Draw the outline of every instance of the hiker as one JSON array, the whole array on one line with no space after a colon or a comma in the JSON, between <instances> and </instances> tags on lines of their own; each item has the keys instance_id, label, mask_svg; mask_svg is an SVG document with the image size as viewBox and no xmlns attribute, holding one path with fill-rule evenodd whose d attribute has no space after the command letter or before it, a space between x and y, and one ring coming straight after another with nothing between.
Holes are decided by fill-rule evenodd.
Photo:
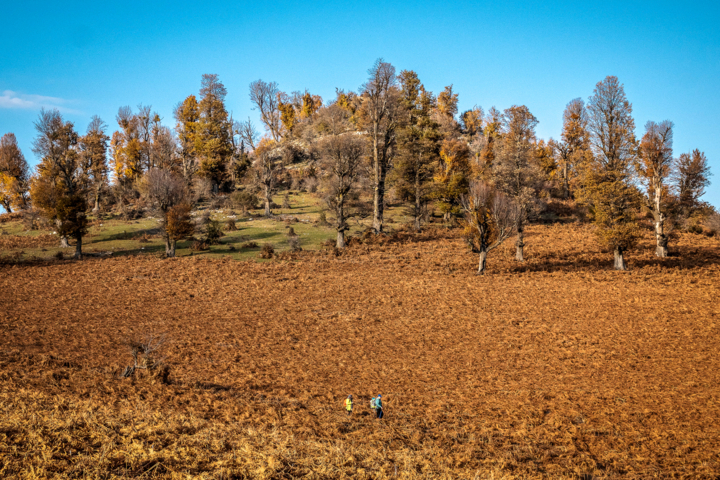
<instances>
[{"instance_id":1,"label":"hiker","mask_svg":"<svg viewBox=\"0 0 720 480\"><path fill-rule=\"evenodd\" d=\"M348 396L345 401L345 407L347 411L347 416L351 415L353 406L353 399L352 395L348 395Z\"/></svg>"},{"instance_id":2,"label":"hiker","mask_svg":"<svg viewBox=\"0 0 720 480\"><path fill-rule=\"evenodd\" d=\"M377 417L378 419L382 419L384 415L382 402L382 398L381 394L377 394L379 395L374 399L374 401Z\"/></svg>"},{"instance_id":3,"label":"hiker","mask_svg":"<svg viewBox=\"0 0 720 480\"><path fill-rule=\"evenodd\" d=\"M371 395L370 403L370 407L372 410L376 410L376 399L375 397Z\"/></svg>"}]
</instances>

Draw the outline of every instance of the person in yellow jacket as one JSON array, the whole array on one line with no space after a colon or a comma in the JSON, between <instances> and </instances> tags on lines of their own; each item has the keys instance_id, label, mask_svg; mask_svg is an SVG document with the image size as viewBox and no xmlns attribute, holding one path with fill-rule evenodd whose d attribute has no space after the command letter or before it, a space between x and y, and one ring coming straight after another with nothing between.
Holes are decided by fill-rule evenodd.
<instances>
[{"instance_id":1,"label":"person in yellow jacket","mask_svg":"<svg viewBox=\"0 0 720 480\"><path fill-rule=\"evenodd\" d=\"M352 395L348 395L344 403L345 403L345 407L347 411L348 416L349 415L352 413L353 403L353 399Z\"/></svg>"}]
</instances>

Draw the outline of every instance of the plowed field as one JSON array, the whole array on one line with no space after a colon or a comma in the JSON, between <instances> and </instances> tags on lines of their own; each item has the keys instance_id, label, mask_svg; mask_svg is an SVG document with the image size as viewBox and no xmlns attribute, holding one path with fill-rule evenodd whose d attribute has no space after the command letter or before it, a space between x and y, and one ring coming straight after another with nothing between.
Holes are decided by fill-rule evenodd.
<instances>
[{"instance_id":1,"label":"plowed field","mask_svg":"<svg viewBox=\"0 0 720 480\"><path fill-rule=\"evenodd\" d=\"M476 260L453 231L435 230L418 236L400 235L372 244L355 244L342 256L317 251L267 263L138 257L0 267L0 477L47 477L290 478L388 478L637 478L670 477L717 478L720 474L720 307L718 300L720 253L719 239L687 234L675 242L675 257L655 259L650 236L629 257L630 272L611 272L612 254L600 252L588 227L534 226L528 232L527 261L521 266L512 261L512 244L490 254L486 277L475 276ZM165 360L171 370L166 380L143 371L133 378L117 378L132 359L126 342L160 332L166 334ZM382 392L387 416L380 422L370 416L369 397ZM350 392L356 397L356 410L348 419L341 405Z\"/></svg>"}]
</instances>

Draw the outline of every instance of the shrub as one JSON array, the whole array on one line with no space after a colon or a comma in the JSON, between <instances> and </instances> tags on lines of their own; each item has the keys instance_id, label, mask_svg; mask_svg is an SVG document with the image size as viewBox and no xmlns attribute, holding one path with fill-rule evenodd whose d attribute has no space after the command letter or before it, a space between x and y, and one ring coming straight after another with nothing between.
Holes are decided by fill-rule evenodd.
<instances>
[{"instance_id":1,"label":"shrub","mask_svg":"<svg viewBox=\"0 0 720 480\"><path fill-rule=\"evenodd\" d=\"M282 207L284 209L290 209L289 197L289 193L287 191L283 198L283 202Z\"/></svg>"},{"instance_id":2,"label":"shrub","mask_svg":"<svg viewBox=\"0 0 720 480\"><path fill-rule=\"evenodd\" d=\"M690 224L687 229L688 233L697 234L702 234L703 232L703 227L697 224Z\"/></svg>"},{"instance_id":3,"label":"shrub","mask_svg":"<svg viewBox=\"0 0 720 480\"><path fill-rule=\"evenodd\" d=\"M710 237L720 233L720 213L711 213L706 219L704 225Z\"/></svg>"},{"instance_id":4,"label":"shrub","mask_svg":"<svg viewBox=\"0 0 720 480\"><path fill-rule=\"evenodd\" d=\"M257 248L258 246L257 242L253 241L249 241L242 244L241 244L240 248L242 249L246 249Z\"/></svg>"},{"instance_id":5,"label":"shrub","mask_svg":"<svg viewBox=\"0 0 720 480\"><path fill-rule=\"evenodd\" d=\"M191 250L198 251L202 251L207 250L210 248L205 240L202 240L194 239L191 245Z\"/></svg>"},{"instance_id":6,"label":"shrub","mask_svg":"<svg viewBox=\"0 0 720 480\"><path fill-rule=\"evenodd\" d=\"M319 215L318 222L318 224L322 226L326 226L329 225L327 219L326 213L325 211L321 211Z\"/></svg>"},{"instance_id":7,"label":"shrub","mask_svg":"<svg viewBox=\"0 0 720 480\"><path fill-rule=\"evenodd\" d=\"M227 231L236 231L237 229L236 223L234 219L230 218L228 218L226 222L226 223L225 227Z\"/></svg>"},{"instance_id":8,"label":"shrub","mask_svg":"<svg viewBox=\"0 0 720 480\"><path fill-rule=\"evenodd\" d=\"M265 259L269 259L273 258L275 251L273 245L269 243L265 243L262 248L259 257Z\"/></svg>"},{"instance_id":9,"label":"shrub","mask_svg":"<svg viewBox=\"0 0 720 480\"><path fill-rule=\"evenodd\" d=\"M256 195L250 192L244 191L237 191L231 195L230 199L233 206L240 208L243 212L247 212L249 210L257 208L258 199Z\"/></svg>"},{"instance_id":10,"label":"shrub","mask_svg":"<svg viewBox=\"0 0 720 480\"><path fill-rule=\"evenodd\" d=\"M300 240L298 236L290 236L288 239L288 243L292 251L301 251L302 249L300 245Z\"/></svg>"},{"instance_id":11,"label":"shrub","mask_svg":"<svg viewBox=\"0 0 720 480\"><path fill-rule=\"evenodd\" d=\"M219 221L215 220L210 220L206 227L206 235L205 241L211 245L219 243L219 239L223 236L223 232Z\"/></svg>"},{"instance_id":12,"label":"shrub","mask_svg":"<svg viewBox=\"0 0 720 480\"><path fill-rule=\"evenodd\" d=\"M62 260L64 259L62 251L58 251L54 256L54 258L58 260Z\"/></svg>"}]
</instances>

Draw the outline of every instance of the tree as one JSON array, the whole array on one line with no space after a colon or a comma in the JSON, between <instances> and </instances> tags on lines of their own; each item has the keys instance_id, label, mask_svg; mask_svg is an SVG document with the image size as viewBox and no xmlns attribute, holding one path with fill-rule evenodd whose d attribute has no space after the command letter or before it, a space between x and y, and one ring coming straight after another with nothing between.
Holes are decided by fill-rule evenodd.
<instances>
[{"instance_id":1,"label":"tree","mask_svg":"<svg viewBox=\"0 0 720 480\"><path fill-rule=\"evenodd\" d=\"M87 221L85 213L87 206L88 174L77 150L78 136L71 122L65 122L58 110L43 110L35 124L37 135L33 144L33 151L40 159L36 175L31 182L31 195L34 205L39 208L48 219L55 221L64 246L67 246L67 237L73 237L76 241L75 259L82 259L82 237L87 231Z\"/></svg>"},{"instance_id":2,"label":"tree","mask_svg":"<svg viewBox=\"0 0 720 480\"><path fill-rule=\"evenodd\" d=\"M442 141L439 153L439 159L436 164L434 179L434 187L433 196L438 202L438 207L443 214L445 221L449 221L453 215L459 215L461 211L460 206L460 198L466 193L470 180L471 167L469 162L470 151L466 142L460 139L452 138L446 138Z\"/></svg>"},{"instance_id":3,"label":"tree","mask_svg":"<svg viewBox=\"0 0 720 480\"><path fill-rule=\"evenodd\" d=\"M162 217L163 236L165 240L166 257L175 257L177 240L187 237L193 233L192 219L190 215L192 202L190 191L183 177L167 169L153 168L144 176L144 193L153 204Z\"/></svg>"},{"instance_id":4,"label":"tree","mask_svg":"<svg viewBox=\"0 0 720 480\"><path fill-rule=\"evenodd\" d=\"M632 117L632 106L625 96L623 85L613 76L609 76L595 86L594 94L589 98L587 109L589 140L593 155L583 166L583 172L581 201L589 206L598 230L598 236L600 243L612 249L614 253L614 267L618 270L627 270L623 254L635 245L638 235L636 220L636 211L638 204L638 192L632 183L632 164L635 158L637 148L634 133L634 121Z\"/></svg>"},{"instance_id":5,"label":"tree","mask_svg":"<svg viewBox=\"0 0 720 480\"><path fill-rule=\"evenodd\" d=\"M268 217L271 216L271 212L272 196L277 190L284 168L281 162L281 153L276 142L265 137L258 145L254 152L254 160L252 169L254 182L258 188L262 191L265 205L264 215Z\"/></svg>"},{"instance_id":6,"label":"tree","mask_svg":"<svg viewBox=\"0 0 720 480\"><path fill-rule=\"evenodd\" d=\"M119 183L127 185L140 178L145 170L143 155L145 148L143 144L143 134L140 115L132 113L132 109L127 106L119 108L116 120L121 129L114 132L111 141L111 159L115 177Z\"/></svg>"},{"instance_id":7,"label":"tree","mask_svg":"<svg viewBox=\"0 0 720 480\"><path fill-rule=\"evenodd\" d=\"M426 91L414 71L404 71L400 72L401 102L405 118L398 132L398 157L394 168L395 188L400 197L412 201L410 212L414 220L414 228L420 231L420 219L425 214L432 191L432 181L434 170L439 158L441 136L438 123L432 118L432 112L435 107L435 99L431 92Z\"/></svg>"},{"instance_id":8,"label":"tree","mask_svg":"<svg viewBox=\"0 0 720 480\"><path fill-rule=\"evenodd\" d=\"M277 142L281 139L281 112L279 106L279 97L280 91L276 82L265 82L261 79L250 83L250 100L256 106L253 108L260 112L261 120L274 141Z\"/></svg>"},{"instance_id":9,"label":"tree","mask_svg":"<svg viewBox=\"0 0 720 480\"><path fill-rule=\"evenodd\" d=\"M661 257L667 257L668 251L668 237L665 231L665 222L668 217L671 199L668 182L673 162L672 144L673 140L673 122L666 120L659 124L649 120L644 127L646 131L640 142L639 156L637 158L636 169L641 183L645 190L644 204L653 215L655 225L656 247L656 256Z\"/></svg>"},{"instance_id":10,"label":"tree","mask_svg":"<svg viewBox=\"0 0 720 480\"><path fill-rule=\"evenodd\" d=\"M107 126L98 116L93 116L88 126L86 135L79 139L79 152L83 170L88 173L89 186L92 193L94 205L93 212L99 211L100 207L100 200L101 192L108 187L108 175L107 152L109 138L105 133Z\"/></svg>"},{"instance_id":11,"label":"tree","mask_svg":"<svg viewBox=\"0 0 720 480\"><path fill-rule=\"evenodd\" d=\"M492 170L495 183L498 189L512 198L519 211L516 227L517 238L516 245L516 261L523 261L524 237L524 228L536 202L535 187L538 183L541 176L539 169L533 161L535 153L535 127L538 121L530 112L526 106L512 106L504 111L502 119L502 137L496 148L496 157Z\"/></svg>"},{"instance_id":12,"label":"tree","mask_svg":"<svg viewBox=\"0 0 720 480\"><path fill-rule=\"evenodd\" d=\"M461 202L464 212L464 235L473 252L479 254L478 275L484 275L486 268L486 261L488 253L502 244L515 231L520 211L511 199L494 189L486 183L478 181L474 181L470 184L468 193L461 197Z\"/></svg>"},{"instance_id":13,"label":"tree","mask_svg":"<svg viewBox=\"0 0 720 480\"><path fill-rule=\"evenodd\" d=\"M324 179L325 198L328 205L334 212L336 217L335 226L337 233L336 247L340 249L345 248L345 231L349 229L347 223L348 215L348 206L353 190L357 187L356 181L361 171L364 149L363 140L355 136L348 120L347 112L336 103L321 111L321 121L329 134L324 136L319 143L320 158L323 169L328 174Z\"/></svg>"},{"instance_id":14,"label":"tree","mask_svg":"<svg viewBox=\"0 0 720 480\"><path fill-rule=\"evenodd\" d=\"M568 103L563 114L563 127L561 141L555 144L560 162L559 168L562 184L562 198L569 198L572 194L571 190L572 182L580 165L584 163L591 154L589 140L587 111L582 99L578 98Z\"/></svg>"},{"instance_id":15,"label":"tree","mask_svg":"<svg viewBox=\"0 0 720 480\"><path fill-rule=\"evenodd\" d=\"M437 109L439 113L449 118L453 118L458 112L458 94L453 92L453 84L445 87L443 91L438 94L437 101Z\"/></svg>"},{"instance_id":16,"label":"tree","mask_svg":"<svg viewBox=\"0 0 720 480\"><path fill-rule=\"evenodd\" d=\"M485 119L484 123L482 144L480 149L478 167L480 176L488 178L491 176L491 170L496 158L495 148L502 135L502 113L494 107L491 107Z\"/></svg>"},{"instance_id":17,"label":"tree","mask_svg":"<svg viewBox=\"0 0 720 480\"><path fill-rule=\"evenodd\" d=\"M202 79L202 87L200 91L200 101L198 105L198 120L194 138L195 142L194 149L199 162L199 174L209 179L212 185L213 192L217 192L225 178L227 163L233 153L228 115L224 102L227 91L216 74L203 74Z\"/></svg>"},{"instance_id":18,"label":"tree","mask_svg":"<svg viewBox=\"0 0 720 480\"><path fill-rule=\"evenodd\" d=\"M705 188L710 185L709 177L711 174L707 159L704 153L696 149L689 153L681 154L674 164L672 178L676 195L677 195L679 206L684 216L688 216L701 205L700 199L705 192Z\"/></svg>"},{"instance_id":19,"label":"tree","mask_svg":"<svg viewBox=\"0 0 720 480\"><path fill-rule=\"evenodd\" d=\"M198 104L195 96L190 94L183 102L176 106L174 113L176 124L175 130L178 136L180 155L180 159L182 174L187 185L191 185L194 174L198 171L198 163L196 157L195 142L196 135L198 128L199 113Z\"/></svg>"},{"instance_id":20,"label":"tree","mask_svg":"<svg viewBox=\"0 0 720 480\"><path fill-rule=\"evenodd\" d=\"M476 105L472 110L468 110L462 113L460 118L463 133L468 136L472 140L477 136L482 135L483 127L482 129L484 113L482 108Z\"/></svg>"},{"instance_id":21,"label":"tree","mask_svg":"<svg viewBox=\"0 0 720 480\"><path fill-rule=\"evenodd\" d=\"M385 191L386 178L392 157L398 123L398 95L397 80L394 66L380 58L375 63L372 68L368 70L369 78L362 88L362 102L360 114L362 125L366 127L371 146L374 188L373 213L373 228L377 234L383 231Z\"/></svg>"},{"instance_id":22,"label":"tree","mask_svg":"<svg viewBox=\"0 0 720 480\"><path fill-rule=\"evenodd\" d=\"M29 180L29 168L27 162L18 145L14 133L7 133L0 138L0 204L4 207L7 212L11 212L13 208L21 209L27 207L27 195Z\"/></svg>"}]
</instances>

